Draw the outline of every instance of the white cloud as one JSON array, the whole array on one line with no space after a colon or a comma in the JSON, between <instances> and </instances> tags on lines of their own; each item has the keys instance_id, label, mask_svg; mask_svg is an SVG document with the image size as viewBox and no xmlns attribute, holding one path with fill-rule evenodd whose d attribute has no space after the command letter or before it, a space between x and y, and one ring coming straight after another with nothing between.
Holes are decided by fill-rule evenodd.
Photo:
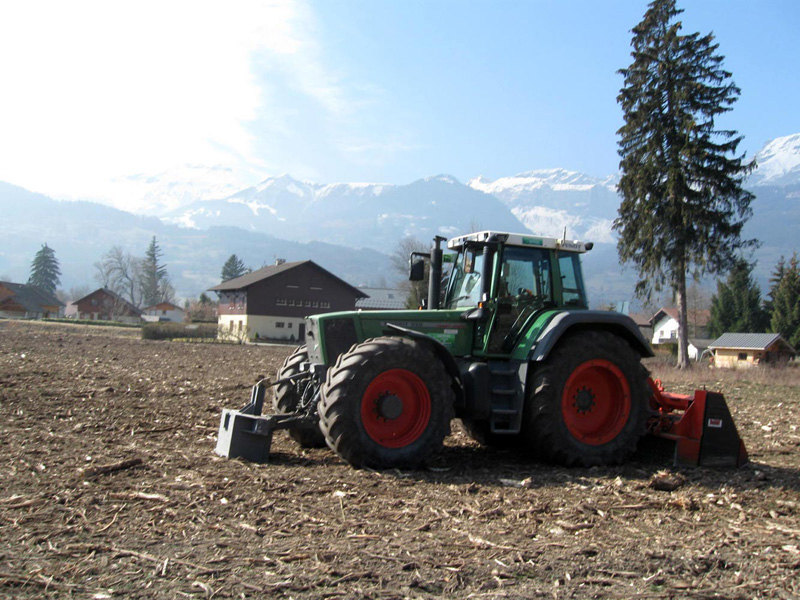
<instances>
[{"instance_id":1,"label":"white cloud","mask_svg":"<svg viewBox=\"0 0 800 600\"><path fill-rule=\"evenodd\" d=\"M269 109L270 90L263 90L252 71L252 57L257 51L282 60L299 61L309 80L322 71L305 61L302 20L310 17L304 6L290 0L263 2L109 2L105 1L43 2L29 1L3 4L0 10L0 78L4 87L0 99L0 179L59 196L104 196L106 183L114 177L139 172L156 172L186 163L246 166L263 170L247 126ZM322 97L336 97L336 93L316 91Z\"/></svg>"}]
</instances>

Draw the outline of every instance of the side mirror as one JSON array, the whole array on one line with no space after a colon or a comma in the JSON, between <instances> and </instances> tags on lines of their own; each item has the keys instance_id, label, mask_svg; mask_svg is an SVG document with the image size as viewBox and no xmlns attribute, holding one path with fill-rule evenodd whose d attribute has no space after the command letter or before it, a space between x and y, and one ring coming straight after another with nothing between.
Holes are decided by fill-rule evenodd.
<instances>
[{"instance_id":1,"label":"side mirror","mask_svg":"<svg viewBox=\"0 0 800 600\"><path fill-rule=\"evenodd\" d=\"M410 264L409 281L420 281L424 280L424 271L425 267L424 260L420 259L415 260L411 259Z\"/></svg>"}]
</instances>

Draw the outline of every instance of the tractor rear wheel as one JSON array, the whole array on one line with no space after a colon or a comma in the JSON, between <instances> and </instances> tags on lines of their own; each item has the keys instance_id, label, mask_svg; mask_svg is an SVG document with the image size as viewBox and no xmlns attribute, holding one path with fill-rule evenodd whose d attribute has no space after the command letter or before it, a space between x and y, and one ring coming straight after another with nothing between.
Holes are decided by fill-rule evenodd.
<instances>
[{"instance_id":1,"label":"tractor rear wheel","mask_svg":"<svg viewBox=\"0 0 800 600\"><path fill-rule=\"evenodd\" d=\"M638 441L646 432L646 424L650 415L649 404L648 373L640 361L640 357L624 339L607 332L591 331L565 337L534 373L523 419L523 433L526 443L545 459L569 466L587 466L619 464L635 451Z\"/></svg>"},{"instance_id":2,"label":"tractor rear wheel","mask_svg":"<svg viewBox=\"0 0 800 600\"><path fill-rule=\"evenodd\" d=\"M430 348L422 342L400 337L381 337L367 340L339 356L335 366L329 369L319 405L320 427L330 447L341 457L352 465L378 468L417 467L441 448L444 437L448 434L454 408L454 394L450 378L441 362Z\"/></svg>"},{"instance_id":3,"label":"tractor rear wheel","mask_svg":"<svg viewBox=\"0 0 800 600\"><path fill-rule=\"evenodd\" d=\"M274 389L273 406L277 413L294 413L300 408L307 387L311 382L310 378L300 378L293 381L277 384ZM317 425L312 428L296 428L288 430L290 437L296 441L301 447L310 448L318 448L326 445L324 436ZM276 377L280 379L301 373L301 364L308 361L307 347L303 345L295 349L293 353L285 359L282 366L278 371Z\"/></svg>"}]
</instances>

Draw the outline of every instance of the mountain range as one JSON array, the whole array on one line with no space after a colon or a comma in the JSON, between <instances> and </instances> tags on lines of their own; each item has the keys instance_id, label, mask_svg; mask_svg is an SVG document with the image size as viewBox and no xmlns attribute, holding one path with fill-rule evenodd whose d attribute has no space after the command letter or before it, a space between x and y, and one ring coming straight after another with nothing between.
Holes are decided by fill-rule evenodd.
<instances>
[{"instance_id":1,"label":"mountain range","mask_svg":"<svg viewBox=\"0 0 800 600\"><path fill-rule=\"evenodd\" d=\"M142 256L152 236L156 236L178 295L188 299L218 283L222 264L233 253L254 269L280 258L291 260L311 259L355 285L391 285L401 276L391 271L390 256L409 235L425 243L435 235L447 236L487 228L594 241L595 249L584 257L587 282L593 306L631 297L634 269L620 269L611 227L620 201L615 189L619 176L597 178L564 169L536 170L494 180L478 177L463 183L448 175L436 175L404 185L372 183L321 184L299 181L288 175L267 178L257 185L236 191L228 171L188 166L181 173L131 176L124 181L129 192L146 201L144 216L85 201L69 202L58 201L0 182L0 205L4 213L0 233L7 244L0 252L0 279L26 281L33 256L44 242L55 250L63 271L62 286L95 285L93 266L113 245ZM800 133L770 141L756 156L759 167L748 180L748 188L757 194L744 235L762 240L755 272L763 287L780 256L789 256L797 248L795 228L800 221Z\"/></svg>"}]
</instances>

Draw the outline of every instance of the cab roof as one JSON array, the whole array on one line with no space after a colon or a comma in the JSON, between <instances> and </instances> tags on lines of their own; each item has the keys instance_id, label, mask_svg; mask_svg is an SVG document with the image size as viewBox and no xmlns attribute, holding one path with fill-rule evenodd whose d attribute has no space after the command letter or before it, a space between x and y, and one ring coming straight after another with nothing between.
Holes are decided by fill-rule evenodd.
<instances>
[{"instance_id":1,"label":"cab roof","mask_svg":"<svg viewBox=\"0 0 800 600\"><path fill-rule=\"evenodd\" d=\"M450 250L460 250L467 244L502 243L506 245L524 247L533 247L583 253L592 249L593 243L547 237L530 234L520 234L492 231L481 231L460 236L450 239L447 245Z\"/></svg>"}]
</instances>

